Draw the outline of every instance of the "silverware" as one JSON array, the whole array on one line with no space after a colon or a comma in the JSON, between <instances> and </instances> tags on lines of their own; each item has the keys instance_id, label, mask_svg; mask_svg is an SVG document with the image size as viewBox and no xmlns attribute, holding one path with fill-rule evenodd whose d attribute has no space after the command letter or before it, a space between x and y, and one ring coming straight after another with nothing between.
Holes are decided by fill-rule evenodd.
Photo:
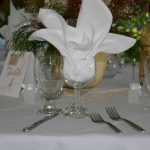
<instances>
[{"instance_id":1,"label":"silverware","mask_svg":"<svg viewBox=\"0 0 150 150\"><path fill-rule=\"evenodd\" d=\"M58 113L46 116L40 120L30 125L29 125L21 130L24 132L29 132L30 131L41 124L53 118L59 114L56 114Z\"/></svg>"},{"instance_id":2,"label":"silverware","mask_svg":"<svg viewBox=\"0 0 150 150\"><path fill-rule=\"evenodd\" d=\"M111 127L116 133L122 133L122 132L119 128L115 126L111 123L104 120L100 115L101 114L95 113L91 113L90 116L92 121L96 123L105 123Z\"/></svg>"},{"instance_id":3,"label":"silverware","mask_svg":"<svg viewBox=\"0 0 150 150\"><path fill-rule=\"evenodd\" d=\"M121 117L114 106L109 106L111 107L106 107L106 111L111 119L116 120L122 120L129 124L131 126L135 129L140 132L144 132L146 130L144 129L135 123L127 119Z\"/></svg>"}]
</instances>

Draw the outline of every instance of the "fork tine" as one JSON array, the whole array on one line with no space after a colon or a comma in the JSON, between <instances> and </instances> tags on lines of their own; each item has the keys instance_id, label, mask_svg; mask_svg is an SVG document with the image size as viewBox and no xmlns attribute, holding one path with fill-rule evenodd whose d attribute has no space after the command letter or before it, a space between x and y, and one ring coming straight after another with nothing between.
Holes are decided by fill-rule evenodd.
<instances>
[{"instance_id":1,"label":"fork tine","mask_svg":"<svg viewBox=\"0 0 150 150\"><path fill-rule=\"evenodd\" d=\"M90 116L93 122L94 121L104 121L102 117L101 117L99 113L94 113L93 111L90 115Z\"/></svg>"},{"instance_id":2,"label":"fork tine","mask_svg":"<svg viewBox=\"0 0 150 150\"><path fill-rule=\"evenodd\" d=\"M111 107L113 112L117 118L121 118L119 114L114 106Z\"/></svg>"},{"instance_id":3,"label":"fork tine","mask_svg":"<svg viewBox=\"0 0 150 150\"><path fill-rule=\"evenodd\" d=\"M102 120L102 117L97 113L93 114L95 115L95 119L98 120Z\"/></svg>"},{"instance_id":4,"label":"fork tine","mask_svg":"<svg viewBox=\"0 0 150 150\"><path fill-rule=\"evenodd\" d=\"M99 120L103 120L104 119L100 116L101 115L97 113L96 115Z\"/></svg>"},{"instance_id":5,"label":"fork tine","mask_svg":"<svg viewBox=\"0 0 150 150\"><path fill-rule=\"evenodd\" d=\"M98 120L99 120L97 113L93 114L95 115L95 119Z\"/></svg>"},{"instance_id":6,"label":"fork tine","mask_svg":"<svg viewBox=\"0 0 150 150\"><path fill-rule=\"evenodd\" d=\"M109 122L105 121L101 116L99 113L90 113L91 120L94 122L101 123L103 122L104 123L108 124L114 131L118 133L122 133L122 131L118 128Z\"/></svg>"},{"instance_id":7,"label":"fork tine","mask_svg":"<svg viewBox=\"0 0 150 150\"><path fill-rule=\"evenodd\" d=\"M116 119L122 119L123 120L134 128L138 131L140 132L144 132L146 130L144 129L135 123L127 119L120 117L120 116L115 107L113 106L114 113L118 116L115 117L119 117Z\"/></svg>"},{"instance_id":8,"label":"fork tine","mask_svg":"<svg viewBox=\"0 0 150 150\"><path fill-rule=\"evenodd\" d=\"M110 111L110 107L106 107L106 111L111 119L114 119L114 116L111 110Z\"/></svg>"},{"instance_id":9,"label":"fork tine","mask_svg":"<svg viewBox=\"0 0 150 150\"><path fill-rule=\"evenodd\" d=\"M91 111L90 116L93 122L94 120L95 122L95 116L93 112L92 113Z\"/></svg>"},{"instance_id":10,"label":"fork tine","mask_svg":"<svg viewBox=\"0 0 150 150\"><path fill-rule=\"evenodd\" d=\"M97 121L98 119L96 113L93 113L92 111L91 116L92 121Z\"/></svg>"},{"instance_id":11,"label":"fork tine","mask_svg":"<svg viewBox=\"0 0 150 150\"><path fill-rule=\"evenodd\" d=\"M118 116L115 111L114 108L114 106L110 106L110 110L114 117L115 118Z\"/></svg>"}]
</instances>

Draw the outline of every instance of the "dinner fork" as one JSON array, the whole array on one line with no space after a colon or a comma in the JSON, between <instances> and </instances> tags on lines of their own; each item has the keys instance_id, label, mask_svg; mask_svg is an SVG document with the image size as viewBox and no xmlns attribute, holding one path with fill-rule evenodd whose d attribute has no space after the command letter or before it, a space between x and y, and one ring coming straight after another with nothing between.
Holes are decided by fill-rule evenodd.
<instances>
[{"instance_id":1,"label":"dinner fork","mask_svg":"<svg viewBox=\"0 0 150 150\"><path fill-rule=\"evenodd\" d=\"M144 132L146 130L144 129L135 123L125 118L122 118L119 114L114 106L109 106L111 107L106 107L106 111L111 119L114 120L122 120L129 124L131 126L135 129L140 132Z\"/></svg>"},{"instance_id":2,"label":"dinner fork","mask_svg":"<svg viewBox=\"0 0 150 150\"><path fill-rule=\"evenodd\" d=\"M122 132L119 128L115 126L111 123L106 121L101 117L99 113L95 113L94 112L90 113L91 120L96 123L105 123L111 127L116 133L122 133Z\"/></svg>"}]
</instances>

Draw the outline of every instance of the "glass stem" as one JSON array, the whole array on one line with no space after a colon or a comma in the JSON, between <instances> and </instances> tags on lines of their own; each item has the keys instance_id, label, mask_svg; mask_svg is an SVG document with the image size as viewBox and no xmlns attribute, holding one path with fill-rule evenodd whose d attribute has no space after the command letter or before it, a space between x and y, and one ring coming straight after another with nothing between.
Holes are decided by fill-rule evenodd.
<instances>
[{"instance_id":1,"label":"glass stem","mask_svg":"<svg viewBox=\"0 0 150 150\"><path fill-rule=\"evenodd\" d=\"M48 102L49 106L50 106L54 108L55 108L54 100L52 99Z\"/></svg>"},{"instance_id":2,"label":"glass stem","mask_svg":"<svg viewBox=\"0 0 150 150\"><path fill-rule=\"evenodd\" d=\"M54 100L52 99L50 100L45 100L44 109L46 108L47 109L55 108Z\"/></svg>"},{"instance_id":3,"label":"glass stem","mask_svg":"<svg viewBox=\"0 0 150 150\"><path fill-rule=\"evenodd\" d=\"M76 110L80 110L80 105L81 107L80 100L80 88L75 88L74 91L74 98L75 108Z\"/></svg>"}]
</instances>

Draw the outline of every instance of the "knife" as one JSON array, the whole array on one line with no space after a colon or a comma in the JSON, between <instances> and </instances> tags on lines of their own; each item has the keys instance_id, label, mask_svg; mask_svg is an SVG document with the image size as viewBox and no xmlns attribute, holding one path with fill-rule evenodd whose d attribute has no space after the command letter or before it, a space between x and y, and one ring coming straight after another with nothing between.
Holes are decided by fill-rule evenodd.
<instances>
[{"instance_id":1,"label":"knife","mask_svg":"<svg viewBox=\"0 0 150 150\"><path fill-rule=\"evenodd\" d=\"M29 125L21 130L24 132L29 132L30 131L41 124L53 118L59 114L57 113L55 114L54 114L46 116L40 120L35 122L36 123L30 124L32 125Z\"/></svg>"}]
</instances>

